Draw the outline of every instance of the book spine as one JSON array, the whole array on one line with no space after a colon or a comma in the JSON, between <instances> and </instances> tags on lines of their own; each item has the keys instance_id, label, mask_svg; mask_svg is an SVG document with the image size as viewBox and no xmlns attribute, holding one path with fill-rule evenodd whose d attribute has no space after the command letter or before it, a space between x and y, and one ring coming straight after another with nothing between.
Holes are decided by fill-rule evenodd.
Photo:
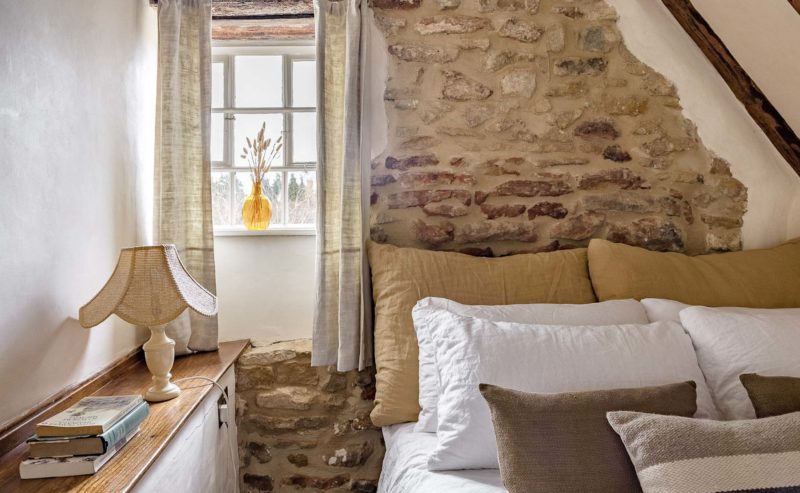
<instances>
[{"instance_id":1,"label":"book spine","mask_svg":"<svg viewBox=\"0 0 800 493\"><path fill-rule=\"evenodd\" d=\"M149 413L149 407L147 402L143 401L108 431L98 436L103 440L104 446L104 452L115 446L118 443L124 440L132 431L136 430Z\"/></svg>"}]
</instances>

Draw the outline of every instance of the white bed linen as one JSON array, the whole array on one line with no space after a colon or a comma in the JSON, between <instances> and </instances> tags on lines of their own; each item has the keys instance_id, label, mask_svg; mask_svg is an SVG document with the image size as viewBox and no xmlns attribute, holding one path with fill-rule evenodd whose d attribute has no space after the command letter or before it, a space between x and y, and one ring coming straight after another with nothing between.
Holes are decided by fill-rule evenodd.
<instances>
[{"instance_id":1,"label":"white bed linen","mask_svg":"<svg viewBox=\"0 0 800 493\"><path fill-rule=\"evenodd\" d=\"M443 471L428 471L427 466L428 455L437 445L436 433L431 433L414 431L415 423L403 423L382 428L386 450L377 493L507 493L502 484L499 469Z\"/></svg>"}]
</instances>

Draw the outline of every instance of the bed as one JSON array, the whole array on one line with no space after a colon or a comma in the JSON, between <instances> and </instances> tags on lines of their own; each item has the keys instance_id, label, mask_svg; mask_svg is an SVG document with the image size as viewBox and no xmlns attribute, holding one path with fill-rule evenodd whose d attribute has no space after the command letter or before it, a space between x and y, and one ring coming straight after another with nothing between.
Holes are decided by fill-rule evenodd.
<instances>
[{"instance_id":1,"label":"bed","mask_svg":"<svg viewBox=\"0 0 800 493\"><path fill-rule=\"evenodd\" d=\"M414 432L415 423L405 423L383 427L382 430L386 446L386 450L378 489L378 493L413 493L425 492L448 493L452 492L465 493L506 493L498 469L462 470L437 472L428 470L426 464L427 454L436 444L436 433Z\"/></svg>"},{"instance_id":2,"label":"bed","mask_svg":"<svg viewBox=\"0 0 800 493\"><path fill-rule=\"evenodd\" d=\"M627 404L606 410L586 433L562 432L577 429L569 425L524 427L528 414L521 421L509 419L500 429L515 431L495 437L487 403L502 412L503 400L479 395L487 383L497 391L547 394L574 393L574 399L622 402L636 397L621 394L633 390L666 396L629 406L640 413L685 418L690 425L724 418L733 422L755 418L748 414L720 416L708 388L719 366L729 381L770 367L775 377L799 376L794 355L772 370L775 351L766 351L761 361L753 355L751 329L738 336L729 332L733 314L747 327L760 326L760 334L776 331L786 323L795 328L799 309L775 309L800 306L800 284L784 275L800 254L800 240L771 249L693 257L652 252L593 239L588 248L487 260L446 252L434 252L371 244L370 252L375 310L376 405L370 416L374 425L381 426L386 448L377 492L392 493L485 493L528 492L534 483L543 491L585 491L587 483L604 491L635 491L640 482L616 432L609 437L605 412L629 409ZM526 405L550 424L567 414L543 407L551 401L539 396ZM564 444L556 455L546 448L536 452L549 460L528 462L532 444ZM662 255L666 264L659 270L673 273L676 278L654 286L646 282L664 277L651 271ZM715 346L718 340L747 342L726 353ZM787 329L780 334L793 334L781 347L798 348L800 334ZM709 328L726 327L727 335L716 334L698 348ZM753 414L745 389L738 384L739 400ZM738 356L704 366L705 360L730 353ZM702 285L700 294L689 296L679 287ZM596 450L576 442L571 434L596 446ZM651 403L676 409L646 409ZM730 271L743 279L729 284ZM603 484L592 472L603 469ZM516 400L505 400L515 409L522 409ZM684 395L686 383L692 384L691 396ZM706 308L697 305L749 308ZM475 370L464 372L464 361ZM514 443L508 437L527 437ZM794 484L794 477L778 483ZM725 385L714 386L717 395ZM754 268L760 261L771 264Z\"/></svg>"}]
</instances>

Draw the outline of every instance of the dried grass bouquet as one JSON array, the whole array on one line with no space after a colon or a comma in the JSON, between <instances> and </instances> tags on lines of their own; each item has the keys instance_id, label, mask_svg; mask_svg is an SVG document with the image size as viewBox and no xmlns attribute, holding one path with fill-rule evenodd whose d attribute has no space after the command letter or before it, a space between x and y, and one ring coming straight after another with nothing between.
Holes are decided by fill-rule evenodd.
<instances>
[{"instance_id":1,"label":"dried grass bouquet","mask_svg":"<svg viewBox=\"0 0 800 493\"><path fill-rule=\"evenodd\" d=\"M247 160L251 174L254 183L261 183L265 176L271 168L273 162L282 148L282 136L279 136L273 143L271 138L265 138L266 122L264 122L256 137L251 141L249 137L245 139L247 144L243 149L242 158Z\"/></svg>"}]
</instances>

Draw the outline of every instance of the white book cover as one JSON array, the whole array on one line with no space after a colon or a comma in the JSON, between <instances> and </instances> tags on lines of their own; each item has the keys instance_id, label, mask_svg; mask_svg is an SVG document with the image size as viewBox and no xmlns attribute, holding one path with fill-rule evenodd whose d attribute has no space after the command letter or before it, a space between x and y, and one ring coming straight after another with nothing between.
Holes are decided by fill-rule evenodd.
<instances>
[{"instance_id":1,"label":"white book cover","mask_svg":"<svg viewBox=\"0 0 800 493\"><path fill-rule=\"evenodd\" d=\"M121 396L93 396L85 397L69 408L45 420L37 425L36 432L40 437L57 436L92 435L101 434L127 414L142 401L142 397L138 395L123 395Z\"/></svg>"},{"instance_id":2,"label":"white book cover","mask_svg":"<svg viewBox=\"0 0 800 493\"><path fill-rule=\"evenodd\" d=\"M95 474L107 462L126 444L138 433L139 427L102 455L46 458L32 458L22 461L19 468L21 479L28 479L88 475Z\"/></svg>"}]
</instances>

